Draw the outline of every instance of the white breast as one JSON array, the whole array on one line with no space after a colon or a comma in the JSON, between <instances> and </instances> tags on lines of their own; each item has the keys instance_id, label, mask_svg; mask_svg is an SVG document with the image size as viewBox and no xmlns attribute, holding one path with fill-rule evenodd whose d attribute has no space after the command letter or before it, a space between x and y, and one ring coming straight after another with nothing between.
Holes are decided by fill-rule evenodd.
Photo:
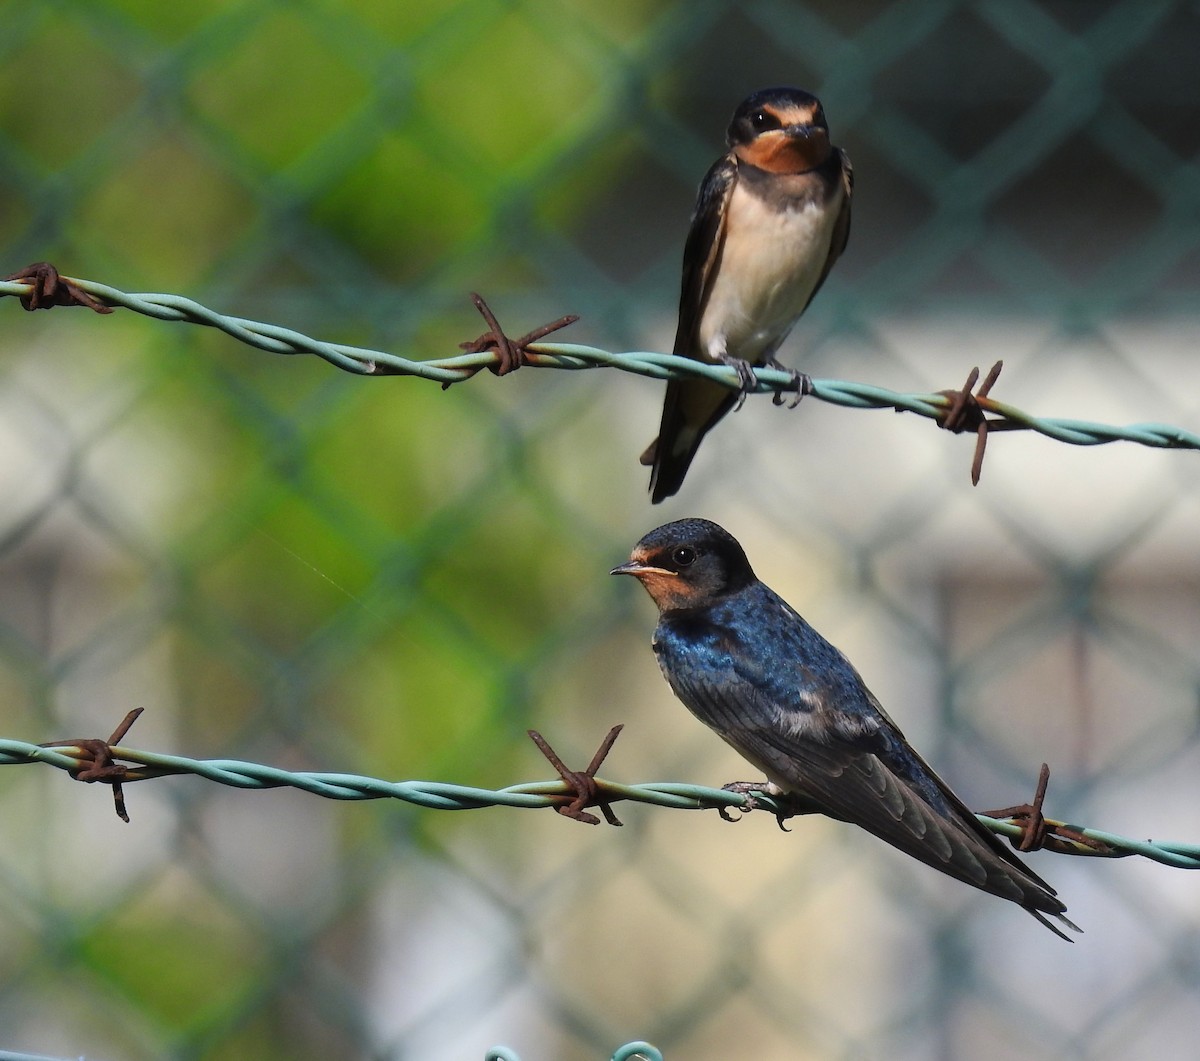
<instances>
[{"instance_id":1,"label":"white breast","mask_svg":"<svg viewBox=\"0 0 1200 1061\"><path fill-rule=\"evenodd\" d=\"M808 202L782 210L775 209L740 185L734 187L727 209L726 237L722 255L700 326L700 355L716 361L723 353L759 364L774 353L803 311L823 271L840 205L840 196L827 203Z\"/></svg>"}]
</instances>

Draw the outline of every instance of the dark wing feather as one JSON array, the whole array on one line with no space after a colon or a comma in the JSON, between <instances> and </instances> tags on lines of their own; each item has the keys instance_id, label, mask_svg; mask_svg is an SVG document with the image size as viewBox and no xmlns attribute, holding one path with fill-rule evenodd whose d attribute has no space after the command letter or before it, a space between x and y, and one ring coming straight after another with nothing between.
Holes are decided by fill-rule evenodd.
<instances>
[{"instance_id":1,"label":"dark wing feather","mask_svg":"<svg viewBox=\"0 0 1200 1061\"><path fill-rule=\"evenodd\" d=\"M833 722L816 723L802 735L789 733L787 719L801 716L795 705L779 705L733 669L717 675L671 674L672 687L692 712L777 783L830 816L856 824L909 855L964 882L1010 900L1030 910L1058 914L1065 910L1051 887L1030 871L989 832L916 753L904 746L910 762L896 764L894 747L904 739L880 711L875 725L850 734ZM875 708L875 700L863 685L864 708Z\"/></svg>"},{"instance_id":2,"label":"dark wing feather","mask_svg":"<svg viewBox=\"0 0 1200 1061\"><path fill-rule=\"evenodd\" d=\"M685 246L678 323L673 350L674 355L697 358L698 330L723 244L727 206L737 175L737 163L732 153L719 159L710 169L702 183ZM643 463L652 464L651 489L654 504L677 492L705 433L733 407L738 395L727 388L702 380L668 381L658 439L641 458Z\"/></svg>"},{"instance_id":3,"label":"dark wing feather","mask_svg":"<svg viewBox=\"0 0 1200 1061\"><path fill-rule=\"evenodd\" d=\"M736 157L731 153L715 161L701 183L684 251L678 323L673 352L678 356L694 356L694 347L704 304L707 298L713 276L713 268L719 257L724 238L724 230L728 202L737 178Z\"/></svg>"}]
</instances>

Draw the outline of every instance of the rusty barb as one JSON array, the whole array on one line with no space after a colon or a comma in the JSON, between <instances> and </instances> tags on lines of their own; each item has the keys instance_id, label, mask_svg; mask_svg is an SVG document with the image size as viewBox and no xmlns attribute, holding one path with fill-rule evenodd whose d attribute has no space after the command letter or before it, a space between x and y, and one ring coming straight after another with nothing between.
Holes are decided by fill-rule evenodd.
<instances>
[{"instance_id":1,"label":"rusty barb","mask_svg":"<svg viewBox=\"0 0 1200 1061\"><path fill-rule=\"evenodd\" d=\"M55 267L47 262L36 262L4 278L3 280L31 284L30 290L26 294L18 296L21 306L28 311L52 308L56 306L81 306L102 314L113 313L112 307L78 287L74 281L60 275Z\"/></svg>"},{"instance_id":2,"label":"rusty barb","mask_svg":"<svg viewBox=\"0 0 1200 1061\"><path fill-rule=\"evenodd\" d=\"M1022 853L1045 849L1064 854L1090 855L1108 857L1123 857L1133 852L1120 851L1097 839L1085 836L1079 828L1054 820L1045 818L1042 811L1050 774L1048 764L1042 763L1034 797L1031 803L982 812L989 817L1002 820L1007 819L1022 827L1022 834L1010 838L1013 847Z\"/></svg>"},{"instance_id":3,"label":"rusty barb","mask_svg":"<svg viewBox=\"0 0 1200 1061\"><path fill-rule=\"evenodd\" d=\"M995 363L976 392L972 393L980 374L978 366L972 369L963 387L958 390L944 390L937 392L949 399L946 409L935 418L941 428L956 433L975 430L977 439L971 471L972 485L978 485L981 473L990 428L1000 421L989 421L985 414L986 403L990 390L997 380L1003 367L1003 360Z\"/></svg>"},{"instance_id":4,"label":"rusty barb","mask_svg":"<svg viewBox=\"0 0 1200 1061\"><path fill-rule=\"evenodd\" d=\"M515 341L507 336L487 302L479 294L472 292L470 298L488 326L488 330L472 341L459 343L459 348L469 353L477 353L494 349L498 359L487 368L495 375L502 376L528 363L528 347L549 335L578 321L578 315L568 314L532 330ZM468 379L477 372L478 368L466 371L463 378ZM448 389L452 384L443 382L442 389Z\"/></svg>"},{"instance_id":5,"label":"rusty barb","mask_svg":"<svg viewBox=\"0 0 1200 1061\"><path fill-rule=\"evenodd\" d=\"M130 820L125 806L123 782L129 778L129 765L115 761L112 745L119 744L144 709L139 707L130 711L107 741L97 738L81 738L60 740L42 743L40 747L70 747L78 750L79 765L70 771L73 778L87 783L102 782L112 786L116 814L127 824Z\"/></svg>"},{"instance_id":6,"label":"rusty barb","mask_svg":"<svg viewBox=\"0 0 1200 1061\"><path fill-rule=\"evenodd\" d=\"M527 730L528 734L538 748L559 774L571 794L567 802L555 807L560 814L588 824L599 824L600 819L594 815L586 812L584 808L591 806L598 806L609 825L619 826L623 824L611 809L611 801L602 797L600 784L594 777L623 728L623 724L618 724L609 731L586 769L582 772L570 770L537 730Z\"/></svg>"}]
</instances>

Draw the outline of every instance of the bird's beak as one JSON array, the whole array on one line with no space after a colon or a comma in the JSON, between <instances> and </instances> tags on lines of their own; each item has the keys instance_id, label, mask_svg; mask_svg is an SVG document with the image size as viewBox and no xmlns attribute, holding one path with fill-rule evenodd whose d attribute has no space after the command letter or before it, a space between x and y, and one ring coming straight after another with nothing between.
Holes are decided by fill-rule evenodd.
<instances>
[{"instance_id":1,"label":"bird's beak","mask_svg":"<svg viewBox=\"0 0 1200 1061\"><path fill-rule=\"evenodd\" d=\"M639 560L633 559L611 570L609 575L630 575L637 578L642 578L648 575L654 575L676 577L677 573L669 570L648 565Z\"/></svg>"},{"instance_id":2,"label":"bird's beak","mask_svg":"<svg viewBox=\"0 0 1200 1061\"><path fill-rule=\"evenodd\" d=\"M791 138L795 139L806 140L811 139L823 131L813 124L807 123L798 123L784 127L783 132Z\"/></svg>"}]
</instances>

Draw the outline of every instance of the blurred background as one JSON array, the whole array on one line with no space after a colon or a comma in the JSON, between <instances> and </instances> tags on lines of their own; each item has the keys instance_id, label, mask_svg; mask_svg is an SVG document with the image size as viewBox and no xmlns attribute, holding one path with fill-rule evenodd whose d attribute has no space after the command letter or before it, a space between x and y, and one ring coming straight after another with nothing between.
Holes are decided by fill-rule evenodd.
<instances>
[{"instance_id":1,"label":"blurred background","mask_svg":"<svg viewBox=\"0 0 1200 1061\"><path fill-rule=\"evenodd\" d=\"M179 754L492 787L553 776L524 733L535 726L577 767L615 722L627 724L603 776L720 785L748 770L673 699L650 652L655 609L634 583L606 576L648 528L690 514L717 520L739 537L759 573L849 655L910 739L973 808L1026 801L1043 760L1051 764L1050 815L1139 837L1200 841L1200 462L1193 453L994 436L978 489L967 479L973 443L916 418L806 403L790 413L754 397L706 441L679 496L652 510L637 457L657 429L662 384L613 372L484 374L446 392L420 379L350 377L313 358L278 358L197 327L76 310L30 315L0 304L0 736L29 741L108 734L130 707L147 708L126 743ZM681 252L696 188L743 96L781 82L816 91L857 175L850 247L780 356L812 374L928 393L1005 359L995 397L1042 415L1200 426L1195 348L1200 320L1200 10L1194 2L771 2L258 0L53 0L5 6L0 44L0 244L6 274L36 259L125 290L174 291L226 312L418 358L446 356L483 328L466 295L481 290L513 336L568 311L583 316L562 338L619 351L671 348ZM0 769L0 1049L105 1059L475 1059L504 1042L528 1060L586 1061L642 1037L676 1058L1157 1058L1190 1056L1200 995L1200 877L1148 863L1030 856L1087 933L1070 947L1011 905L947 880L845 824L803 818L785 836L765 813L729 826L715 815L621 805L624 828L586 828L548 811L436 812L393 803L338 804L298 792L238 793L189 776L128 787L131 825L115 818L108 793L40 767Z\"/></svg>"}]
</instances>

